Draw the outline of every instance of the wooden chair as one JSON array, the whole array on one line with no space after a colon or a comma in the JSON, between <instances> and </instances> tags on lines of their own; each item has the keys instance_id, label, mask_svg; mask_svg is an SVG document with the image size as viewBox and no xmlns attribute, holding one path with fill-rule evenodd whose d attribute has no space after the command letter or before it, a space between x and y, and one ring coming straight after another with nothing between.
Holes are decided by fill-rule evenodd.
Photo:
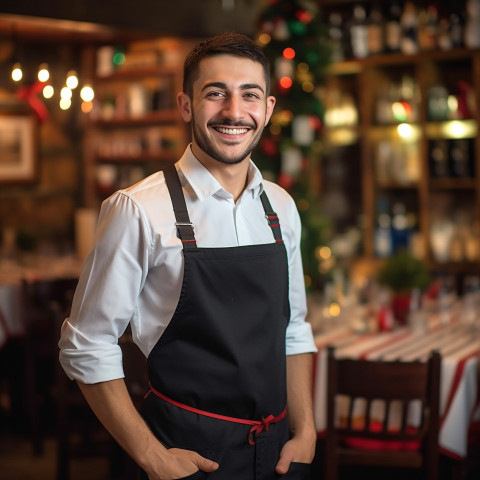
<instances>
[{"instance_id":1,"label":"wooden chair","mask_svg":"<svg viewBox=\"0 0 480 480\"><path fill-rule=\"evenodd\" d=\"M63 279L22 280L21 306L22 318L25 329L25 334L23 350L24 374L23 381L24 385L26 410L29 418L30 431L35 453L40 454L43 450L43 431L47 425L52 425L55 415L53 393L56 381L56 366L58 362L58 346L57 317L59 313L65 311L69 308L77 282L77 278L67 278ZM43 426L40 419L45 419Z\"/></svg>"},{"instance_id":2,"label":"wooden chair","mask_svg":"<svg viewBox=\"0 0 480 480\"><path fill-rule=\"evenodd\" d=\"M337 480L340 466L387 467L423 469L422 479L437 480L439 459L438 441L439 429L439 406L440 356L438 352L432 352L428 362L376 361L349 359L336 359L334 347L329 347L327 355L327 424L325 442L325 480ZM364 407L360 420L354 416L359 402L363 402ZM409 425L408 415L412 413L416 413L418 422L415 426ZM347 405L345 416L339 419L342 399ZM384 414L377 420L375 410L384 406ZM395 428L390 425L396 412L399 421Z\"/></svg>"}]
</instances>

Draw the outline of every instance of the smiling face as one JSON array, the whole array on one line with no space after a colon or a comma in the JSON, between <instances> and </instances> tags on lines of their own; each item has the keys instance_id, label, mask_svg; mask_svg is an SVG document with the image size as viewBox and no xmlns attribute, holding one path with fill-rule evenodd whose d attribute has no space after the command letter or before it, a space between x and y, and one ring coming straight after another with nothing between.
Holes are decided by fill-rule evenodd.
<instances>
[{"instance_id":1,"label":"smiling face","mask_svg":"<svg viewBox=\"0 0 480 480\"><path fill-rule=\"evenodd\" d=\"M203 59L200 63L197 76L193 84L192 98L183 92L178 95L178 104L184 120L192 123L192 151L202 163L209 164L212 160L227 165L239 163L247 159L260 140L262 132L269 120L275 104L274 97L266 95L266 85L263 68L259 63L246 58L229 55L217 55Z\"/></svg>"}]
</instances>

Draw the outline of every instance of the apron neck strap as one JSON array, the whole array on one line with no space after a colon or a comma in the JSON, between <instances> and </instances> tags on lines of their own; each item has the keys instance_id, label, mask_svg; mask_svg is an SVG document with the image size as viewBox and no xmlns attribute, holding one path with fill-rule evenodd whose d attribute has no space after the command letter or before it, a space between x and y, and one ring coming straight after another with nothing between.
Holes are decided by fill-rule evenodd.
<instances>
[{"instance_id":1,"label":"apron neck strap","mask_svg":"<svg viewBox=\"0 0 480 480\"><path fill-rule=\"evenodd\" d=\"M260 197L263 207L265 211L265 215L270 226L272 230L276 242L283 242L281 231L279 219L277 214L273 210L265 191L262 191Z\"/></svg>"},{"instance_id":2,"label":"apron neck strap","mask_svg":"<svg viewBox=\"0 0 480 480\"><path fill-rule=\"evenodd\" d=\"M197 247L194 232L193 225L190 220L187 209L179 177L175 165L171 164L163 170L166 182L171 199L176 219L177 235L182 242L184 249L193 249Z\"/></svg>"}]
</instances>

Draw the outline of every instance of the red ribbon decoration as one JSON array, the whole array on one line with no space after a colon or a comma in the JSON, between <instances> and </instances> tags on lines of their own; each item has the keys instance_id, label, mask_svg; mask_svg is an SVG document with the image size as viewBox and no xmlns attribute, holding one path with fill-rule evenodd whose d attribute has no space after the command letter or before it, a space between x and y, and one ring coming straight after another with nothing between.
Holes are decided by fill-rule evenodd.
<instances>
[{"instance_id":1,"label":"red ribbon decoration","mask_svg":"<svg viewBox=\"0 0 480 480\"><path fill-rule=\"evenodd\" d=\"M44 103L38 96L43 90L44 84L40 82L37 82L31 85L22 86L17 92L17 96L26 103L41 123L45 122L49 117L49 113Z\"/></svg>"}]
</instances>

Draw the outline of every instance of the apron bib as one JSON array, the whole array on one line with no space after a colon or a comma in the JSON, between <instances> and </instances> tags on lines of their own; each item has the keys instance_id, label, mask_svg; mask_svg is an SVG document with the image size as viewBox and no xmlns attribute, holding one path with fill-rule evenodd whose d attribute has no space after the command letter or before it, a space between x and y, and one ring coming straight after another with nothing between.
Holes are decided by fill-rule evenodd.
<instances>
[{"instance_id":1,"label":"apron bib","mask_svg":"<svg viewBox=\"0 0 480 480\"><path fill-rule=\"evenodd\" d=\"M307 479L310 465L293 463L288 474L280 478L274 471L281 447L288 439L288 421L286 415L286 371L285 334L290 315L288 299L288 263L277 215L273 212L265 193L260 197L276 242L269 244L222 248L197 248L176 168L172 166L164 171L176 217L178 233L183 245L184 263L184 277L179 301L170 323L147 359L151 389L142 406L142 414L157 438L168 448L174 447L197 451L202 455L219 463L219 469L209 474L199 471L188 479L237 480Z\"/></svg>"}]
</instances>

